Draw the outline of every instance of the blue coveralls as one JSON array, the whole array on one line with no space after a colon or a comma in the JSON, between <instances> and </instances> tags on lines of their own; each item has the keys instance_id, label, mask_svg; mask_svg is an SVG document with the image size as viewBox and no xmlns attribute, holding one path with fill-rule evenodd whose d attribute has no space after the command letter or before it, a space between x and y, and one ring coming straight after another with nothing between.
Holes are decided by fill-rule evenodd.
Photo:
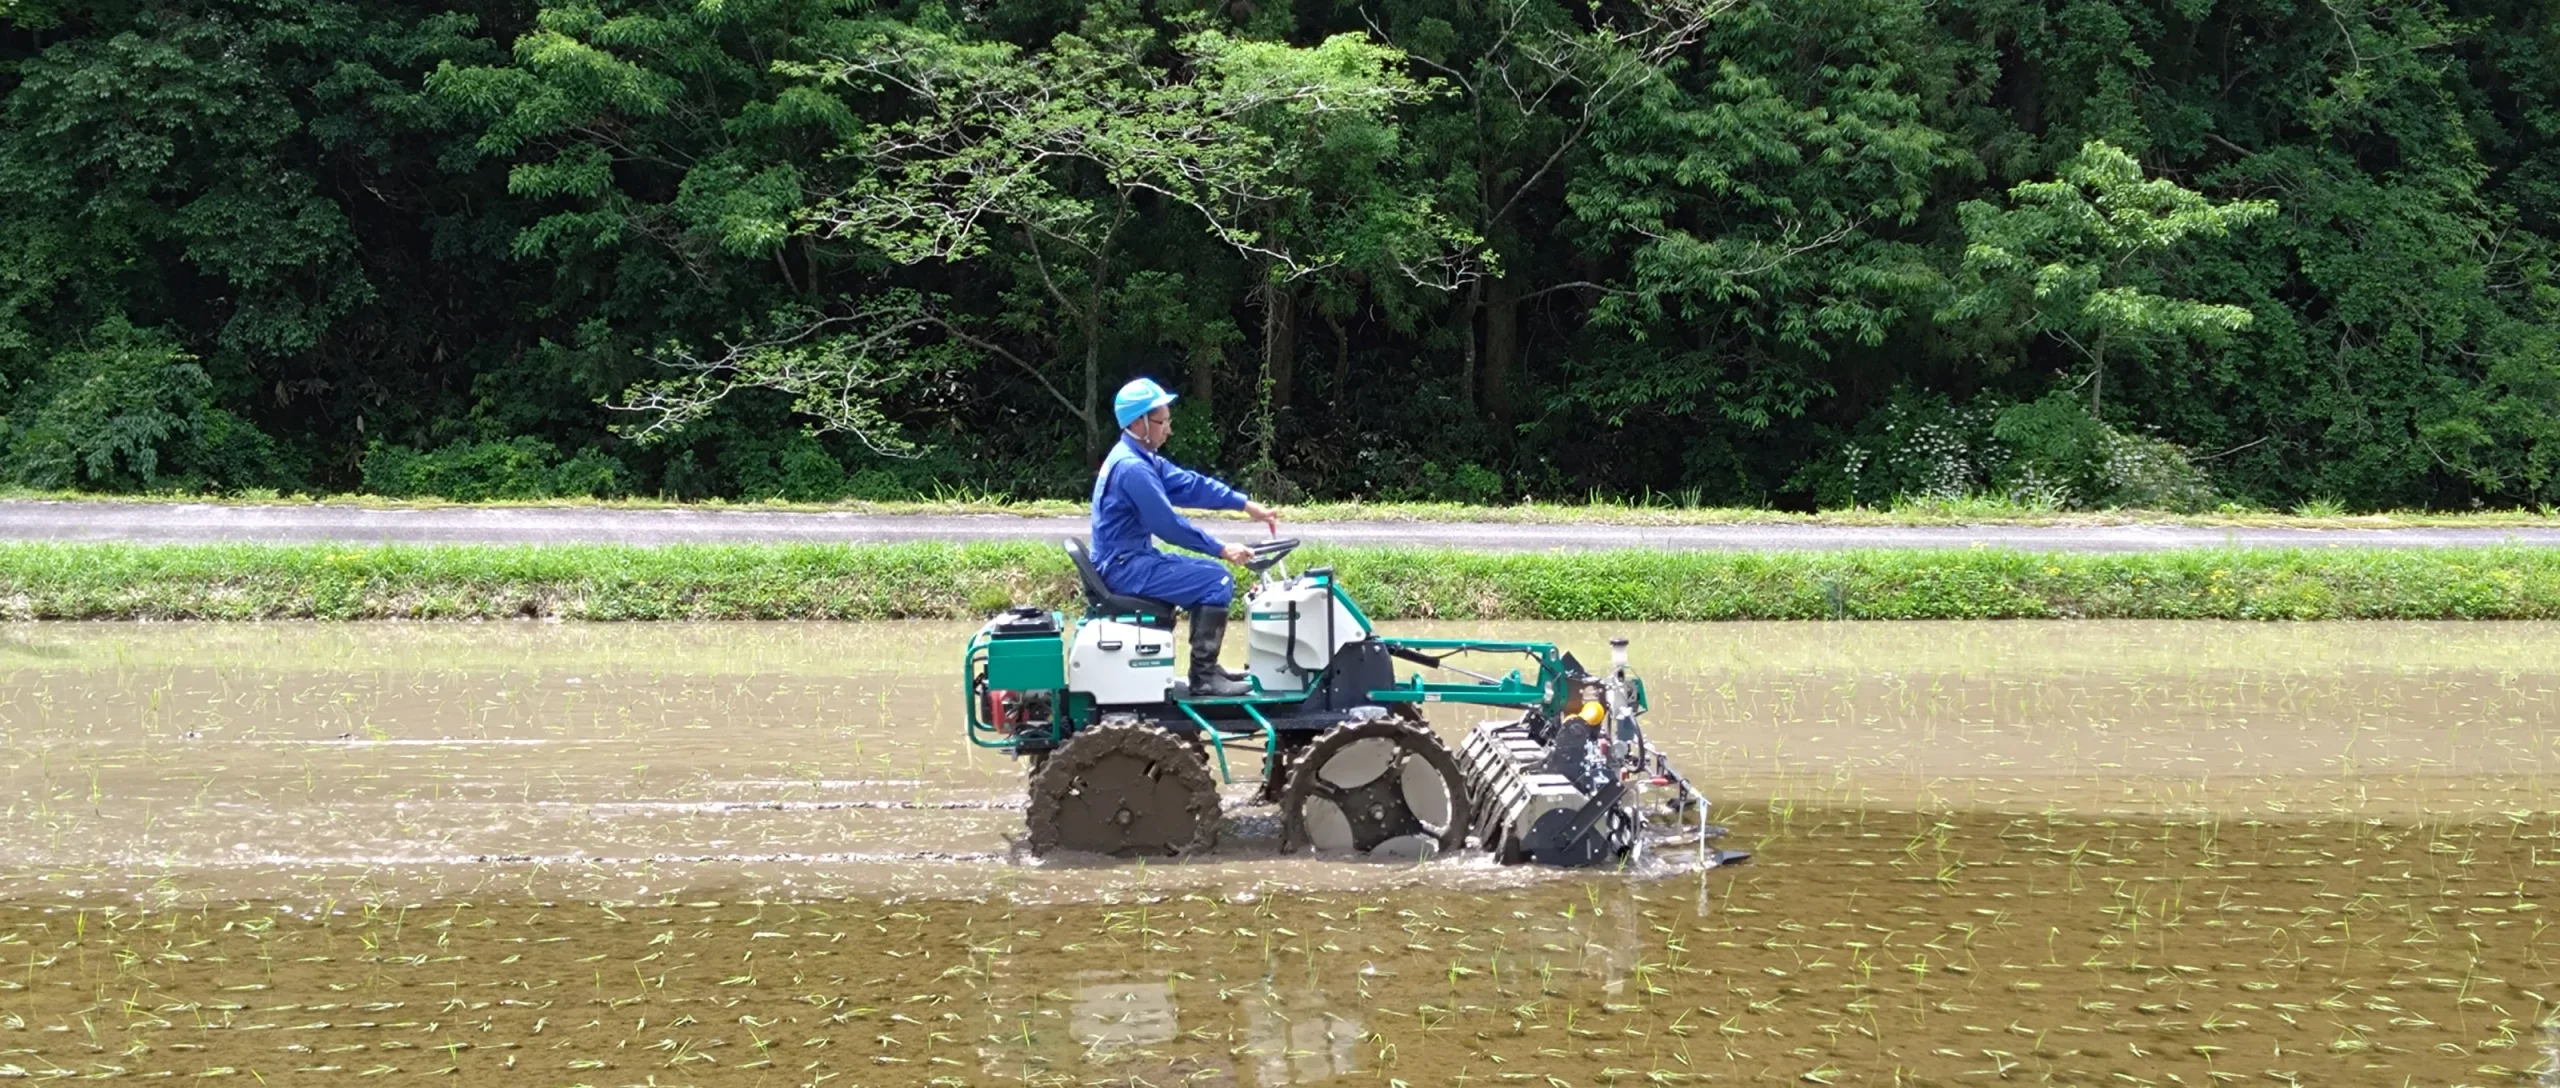
<instances>
[{"instance_id":1,"label":"blue coveralls","mask_svg":"<svg viewBox=\"0 0 2560 1088\"><path fill-rule=\"evenodd\" d=\"M1180 608L1227 607L1235 591L1227 568L1219 561L1166 554L1152 547L1151 538L1214 557L1223 546L1174 510L1175 505L1197 509L1241 510L1248 498L1241 492L1213 478L1187 470L1143 448L1124 432L1099 469L1092 496L1091 554L1103 582L1112 592L1161 600Z\"/></svg>"}]
</instances>

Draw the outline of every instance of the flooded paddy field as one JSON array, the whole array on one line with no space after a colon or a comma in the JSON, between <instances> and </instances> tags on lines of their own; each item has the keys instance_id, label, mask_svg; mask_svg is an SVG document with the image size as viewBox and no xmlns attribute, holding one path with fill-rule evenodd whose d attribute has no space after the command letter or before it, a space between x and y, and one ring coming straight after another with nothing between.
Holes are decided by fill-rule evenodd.
<instances>
[{"instance_id":1,"label":"flooded paddy field","mask_svg":"<svg viewBox=\"0 0 2560 1088\"><path fill-rule=\"evenodd\" d=\"M19 626L0 630L0 1076L334 1084L440 1075L487 1084L1642 1084L1646 1083L2517 1084L2544 1080L2560 1047L2560 943L2548 907L2560 854L2560 627L2535 624L1736 624L1633 629L1469 624L1414 632L1557 637L1592 660L1611 633L1631 634L1656 707L1647 724L1756 860L1706 873L1670 861L1636 874L1506 870L1473 858L1387 866L1277 856L1268 809L1242 808L1218 857L1178 864L1034 862L1017 854L1022 768L960 740L956 625Z\"/></svg>"}]
</instances>

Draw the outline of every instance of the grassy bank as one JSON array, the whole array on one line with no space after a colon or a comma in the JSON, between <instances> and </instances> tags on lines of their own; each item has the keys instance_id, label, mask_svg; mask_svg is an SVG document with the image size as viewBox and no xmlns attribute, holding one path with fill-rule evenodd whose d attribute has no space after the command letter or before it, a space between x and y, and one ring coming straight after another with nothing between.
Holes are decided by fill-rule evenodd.
<instances>
[{"instance_id":1,"label":"grassy bank","mask_svg":"<svg viewBox=\"0 0 2560 1088\"><path fill-rule=\"evenodd\" d=\"M2430 550L2199 550L2130 555L2041 554L1992 549L1807 553L1682 552L1480 553L1422 549L1306 549L1300 566L1331 565L1373 618L1633 620L2112 618L2338 619L2560 619L2560 549L2500 548ZM1069 606L1075 594L1063 555L1043 544L817 546L159 546L49 543L0 545L0 618L204 620L556 618L586 620L971 618L1015 602Z\"/></svg>"},{"instance_id":2,"label":"grassy bank","mask_svg":"<svg viewBox=\"0 0 2560 1088\"><path fill-rule=\"evenodd\" d=\"M1656 496L1650 503L1596 497L1490 505L1426 502L1314 502L1282 507L1283 522L1394 521L1529 524L1915 526L1997 524L2052 526L2148 524L2259 528L2560 528L2560 508L2466 512L2402 511L2356 513L2323 503L2282 511L2236 506L2205 512L2176 512L2144 509L2060 510L1982 498L1910 500L1887 508L1854 508L1808 513L1756 508L1682 505L1671 497ZM155 503L210 503L239 506L334 506L374 509L558 508L571 509L733 511L932 515L1002 514L1037 517L1087 517L1091 508L1083 500L1016 500L1001 496L956 496L940 500L809 503L781 501L746 502L571 498L474 503L361 495L302 496L259 492L218 495L162 494L133 495L0 489L0 501ZM1193 513L1196 518L1241 520L1241 514Z\"/></svg>"}]
</instances>

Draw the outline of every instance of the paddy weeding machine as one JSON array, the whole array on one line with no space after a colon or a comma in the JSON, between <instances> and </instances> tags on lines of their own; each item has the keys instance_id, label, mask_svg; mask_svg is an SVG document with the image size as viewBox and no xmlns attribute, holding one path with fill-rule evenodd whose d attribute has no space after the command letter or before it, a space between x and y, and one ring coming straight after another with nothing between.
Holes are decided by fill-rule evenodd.
<instances>
[{"instance_id":1,"label":"paddy weeding machine","mask_svg":"<svg viewBox=\"0 0 2560 1088\"><path fill-rule=\"evenodd\" d=\"M1221 825L1218 779L1233 782L1231 751L1262 756L1261 800L1280 807L1282 849L1402 857L1442 855L1475 843L1505 861L1578 866L1613 864L1657 843L1696 843L1709 864L1745 856L1707 848L1706 802L1647 740L1637 721L1648 707L1643 683L1628 668L1625 640L1612 641L1612 667L1596 675L1549 643L1380 636L1326 568L1291 576L1281 564L1297 540L1260 544L1247 567L1258 579L1246 598L1249 694L1230 698L1191 697L1176 676L1175 609L1164 602L1108 592L1078 540L1066 543L1086 597L1086 613L1069 627L1058 612L1020 606L997 616L971 639L964 658L970 740L1029 759L1028 845L1035 854L1064 849L1130 857L1201 853L1213 848ZM1453 754L1426 724L1422 708L1438 705L1495 710ZM1499 677L1452 661L1521 658L1520 666ZM1397 662L1419 667L1399 681ZM1427 680L1423 670L1461 679Z\"/></svg>"}]
</instances>

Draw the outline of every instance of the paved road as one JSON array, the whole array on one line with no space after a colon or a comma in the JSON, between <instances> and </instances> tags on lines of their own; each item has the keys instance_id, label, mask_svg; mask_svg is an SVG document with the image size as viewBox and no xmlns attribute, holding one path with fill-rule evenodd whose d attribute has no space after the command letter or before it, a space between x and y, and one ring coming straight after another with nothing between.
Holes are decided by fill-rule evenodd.
<instances>
[{"instance_id":1,"label":"paved road","mask_svg":"<svg viewBox=\"0 0 2560 1088\"><path fill-rule=\"evenodd\" d=\"M0 539L121 541L153 543L242 542L452 543L621 543L880 542L926 540L1058 539L1084 532L1083 519L994 515L942 516L723 510L647 510L587 508L473 508L373 509L333 505L256 505L0 501ZM2446 547L2509 543L2560 546L2560 529L2230 529L2159 525L1851 527L1788 524L1660 526L1365 521L1284 523L1284 530L1308 540L1336 544L1396 544L1490 550L1645 548L1673 550L1811 550L1993 546L2042 551L2131 552L2206 546L2293 547Z\"/></svg>"}]
</instances>

